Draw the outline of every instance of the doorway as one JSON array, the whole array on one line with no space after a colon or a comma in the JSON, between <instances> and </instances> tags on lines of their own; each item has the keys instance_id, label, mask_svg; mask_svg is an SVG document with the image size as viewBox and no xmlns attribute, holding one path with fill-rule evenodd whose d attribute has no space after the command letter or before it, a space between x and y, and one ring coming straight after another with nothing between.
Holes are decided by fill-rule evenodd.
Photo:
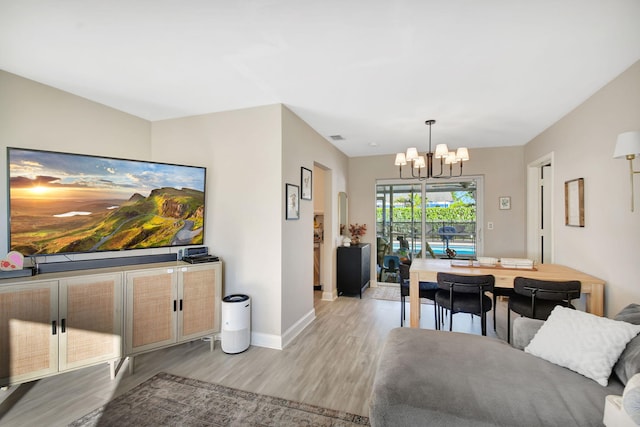
<instances>
[{"instance_id":1,"label":"doorway","mask_svg":"<svg viewBox=\"0 0 640 427\"><path fill-rule=\"evenodd\" d=\"M313 248L313 287L314 291L323 291L324 276L323 269L324 258L323 254L324 248L325 224L325 170L314 164L313 172L312 189L314 209L313 234L314 239Z\"/></svg>"},{"instance_id":2,"label":"doorway","mask_svg":"<svg viewBox=\"0 0 640 427\"><path fill-rule=\"evenodd\" d=\"M553 263L554 258L553 247L554 249L553 216L554 209L553 204L553 164L553 152L530 163L527 170L527 257L538 263Z\"/></svg>"}]
</instances>

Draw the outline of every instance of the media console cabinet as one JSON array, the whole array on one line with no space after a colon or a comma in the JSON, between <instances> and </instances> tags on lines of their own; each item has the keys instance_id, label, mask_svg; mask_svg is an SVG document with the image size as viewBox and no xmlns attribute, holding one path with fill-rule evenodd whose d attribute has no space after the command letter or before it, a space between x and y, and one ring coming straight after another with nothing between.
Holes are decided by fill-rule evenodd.
<instances>
[{"instance_id":1,"label":"media console cabinet","mask_svg":"<svg viewBox=\"0 0 640 427\"><path fill-rule=\"evenodd\" d=\"M18 384L72 370L104 363L109 364L111 378L115 378L117 361L129 356L129 369L133 371L134 355L210 336L213 349L214 336L220 332L222 283L222 262L192 264L176 261L161 263L44 274L0 281L0 386Z\"/></svg>"}]
</instances>

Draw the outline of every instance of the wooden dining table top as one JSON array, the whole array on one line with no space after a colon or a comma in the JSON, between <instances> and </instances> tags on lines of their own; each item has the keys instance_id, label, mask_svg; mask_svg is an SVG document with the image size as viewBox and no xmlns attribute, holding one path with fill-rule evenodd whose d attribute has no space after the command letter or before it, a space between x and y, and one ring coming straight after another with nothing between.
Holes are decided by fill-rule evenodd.
<instances>
[{"instance_id":1,"label":"wooden dining table top","mask_svg":"<svg viewBox=\"0 0 640 427\"><path fill-rule=\"evenodd\" d=\"M439 259L419 258L413 260L410 269L410 281L411 327L418 327L419 323L419 300L418 285L419 281L436 282L438 272L466 275L485 275L492 274L495 278L495 287L513 288L513 280L517 277L526 277L541 280L561 281L576 280L581 281L581 293L586 294L586 311L600 316L604 315L604 280L575 269L559 264L536 264L532 269L522 268L505 268L498 264L494 266L481 266L476 262L471 266L462 266L452 265L452 259Z\"/></svg>"},{"instance_id":2,"label":"wooden dining table top","mask_svg":"<svg viewBox=\"0 0 640 427\"><path fill-rule=\"evenodd\" d=\"M495 267L479 266L476 261L473 266L458 266L452 265L452 260L448 259L424 259L420 258L412 261L410 272L413 271L420 273L421 281L436 281L438 272L467 275L482 275L491 274L495 276L496 280L496 286L505 287L513 287L513 279L516 277L528 277L541 280L553 280L557 281L574 280L579 280L583 284L605 284L604 280L569 267L557 264L536 264L533 269L519 268L502 268L499 263Z\"/></svg>"}]
</instances>

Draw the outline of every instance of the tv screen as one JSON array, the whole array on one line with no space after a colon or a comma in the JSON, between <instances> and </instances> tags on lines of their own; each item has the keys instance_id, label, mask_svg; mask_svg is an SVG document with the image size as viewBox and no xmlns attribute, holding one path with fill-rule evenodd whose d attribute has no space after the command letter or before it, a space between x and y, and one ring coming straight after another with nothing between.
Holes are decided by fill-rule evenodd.
<instances>
[{"instance_id":1,"label":"tv screen","mask_svg":"<svg viewBox=\"0 0 640 427\"><path fill-rule=\"evenodd\" d=\"M204 244L205 194L206 168L199 167L17 148L7 148L8 169L9 243L10 250L19 252L26 256L33 255L80 253Z\"/></svg>"}]
</instances>

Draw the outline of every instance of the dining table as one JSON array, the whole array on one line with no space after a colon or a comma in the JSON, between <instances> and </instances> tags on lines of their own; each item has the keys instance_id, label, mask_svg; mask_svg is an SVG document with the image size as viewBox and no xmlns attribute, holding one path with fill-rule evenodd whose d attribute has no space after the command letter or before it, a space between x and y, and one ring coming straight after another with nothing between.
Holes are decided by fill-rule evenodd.
<instances>
[{"instance_id":1,"label":"dining table","mask_svg":"<svg viewBox=\"0 0 640 427\"><path fill-rule=\"evenodd\" d=\"M410 271L410 327L419 328L420 316L419 282L437 282L437 274L441 272L464 275L494 275L496 287L513 288L513 282L516 277L526 277L541 280L560 281L577 280L581 281L581 292L586 298L586 311L599 316L604 316L604 289L605 281L575 269L559 264L536 264L531 268L512 268L502 267L499 262L494 266L479 265L477 261L470 261L466 263L461 260L418 258L412 260Z\"/></svg>"}]
</instances>

